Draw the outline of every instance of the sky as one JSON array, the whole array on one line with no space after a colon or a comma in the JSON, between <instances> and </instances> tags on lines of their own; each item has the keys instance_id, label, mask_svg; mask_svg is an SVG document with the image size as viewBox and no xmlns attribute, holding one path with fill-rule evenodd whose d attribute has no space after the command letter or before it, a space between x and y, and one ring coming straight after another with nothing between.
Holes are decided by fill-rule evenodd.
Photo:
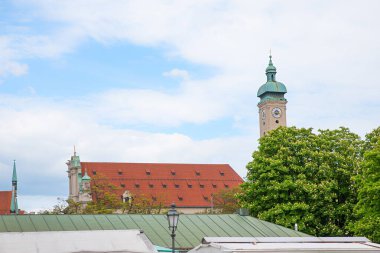
<instances>
[{"instance_id":1,"label":"sky","mask_svg":"<svg viewBox=\"0 0 380 253\"><path fill-rule=\"evenodd\" d=\"M277 79L287 86L287 125L317 129L335 129L343 125L362 137L380 124L380 82L378 76L380 65L380 23L378 15L380 1L374 0L263 1L243 0L230 1L224 0L75 0L0 0L0 190L11 190L12 160L16 160L19 184L19 208L29 211L52 208L57 202L57 197L66 198L68 194L67 160L72 156L74 144L82 161L107 162L229 163L243 178L246 174L245 167L258 145L259 123L257 90L266 80L265 72L270 49L277 69Z\"/></svg>"}]
</instances>

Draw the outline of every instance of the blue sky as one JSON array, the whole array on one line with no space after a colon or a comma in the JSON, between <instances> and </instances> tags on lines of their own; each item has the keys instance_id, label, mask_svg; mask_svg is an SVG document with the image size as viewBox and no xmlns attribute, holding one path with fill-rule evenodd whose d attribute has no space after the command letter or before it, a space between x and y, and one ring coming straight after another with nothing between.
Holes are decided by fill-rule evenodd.
<instances>
[{"instance_id":1,"label":"blue sky","mask_svg":"<svg viewBox=\"0 0 380 253\"><path fill-rule=\"evenodd\" d=\"M380 85L377 75L380 64L379 2L375 0L355 1L250 1L201 0L181 1L141 0L137 1L101 0L56 1L50 0L5 0L0 2L0 144L0 190L9 190L13 158L17 160L20 184L19 189L20 207L29 210L52 207L58 198L67 196L68 184L65 161L69 159L75 145L83 161L211 163L229 163L243 178L246 173L245 167L257 145L259 134L256 91L266 80L264 72L268 62L268 52L272 49L274 63L278 70L277 79L288 87L287 125L325 129L345 126L362 136L380 124Z\"/></svg>"}]
</instances>

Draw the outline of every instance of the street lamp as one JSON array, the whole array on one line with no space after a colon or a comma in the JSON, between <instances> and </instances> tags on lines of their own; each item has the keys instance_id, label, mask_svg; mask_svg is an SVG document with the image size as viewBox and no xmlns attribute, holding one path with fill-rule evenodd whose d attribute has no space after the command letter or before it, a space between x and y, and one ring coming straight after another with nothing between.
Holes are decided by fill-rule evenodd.
<instances>
[{"instance_id":1,"label":"street lamp","mask_svg":"<svg viewBox=\"0 0 380 253\"><path fill-rule=\"evenodd\" d=\"M176 207L174 203L171 205L171 209L168 211L167 216L168 221L169 225L169 230L171 231L172 243L172 253L176 252L175 251L175 231L176 231L179 218L179 214L176 210L175 207Z\"/></svg>"}]
</instances>

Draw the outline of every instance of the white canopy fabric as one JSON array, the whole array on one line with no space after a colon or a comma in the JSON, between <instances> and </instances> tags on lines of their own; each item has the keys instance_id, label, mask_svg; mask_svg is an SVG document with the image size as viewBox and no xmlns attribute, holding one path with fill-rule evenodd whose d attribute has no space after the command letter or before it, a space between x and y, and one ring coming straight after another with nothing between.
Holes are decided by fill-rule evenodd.
<instances>
[{"instance_id":1,"label":"white canopy fabric","mask_svg":"<svg viewBox=\"0 0 380 253\"><path fill-rule=\"evenodd\" d=\"M315 253L316 252L330 253L335 252L367 252L380 253L380 245L372 243L367 239L362 237L331 237L307 237L299 238L295 237L291 238L285 237L271 238L249 237L231 237L225 238L209 237L202 240L203 244L188 252L191 253L236 253L279 252Z\"/></svg>"},{"instance_id":2,"label":"white canopy fabric","mask_svg":"<svg viewBox=\"0 0 380 253\"><path fill-rule=\"evenodd\" d=\"M0 233L0 252L3 253L85 253L111 252L126 253L157 253L156 249L145 235L144 233L139 230L101 230L99 231L62 231L40 232L20 232Z\"/></svg>"}]
</instances>

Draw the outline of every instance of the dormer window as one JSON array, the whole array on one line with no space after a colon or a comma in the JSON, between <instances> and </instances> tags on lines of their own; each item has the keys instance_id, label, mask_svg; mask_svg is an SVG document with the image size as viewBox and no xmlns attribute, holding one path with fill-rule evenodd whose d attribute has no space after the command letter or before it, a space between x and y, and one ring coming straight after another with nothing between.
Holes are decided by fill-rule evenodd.
<instances>
[{"instance_id":1,"label":"dormer window","mask_svg":"<svg viewBox=\"0 0 380 253\"><path fill-rule=\"evenodd\" d=\"M200 188L204 188L204 184L200 183Z\"/></svg>"},{"instance_id":2,"label":"dormer window","mask_svg":"<svg viewBox=\"0 0 380 253\"><path fill-rule=\"evenodd\" d=\"M118 175L122 175L123 173L120 169L118 172Z\"/></svg>"},{"instance_id":3,"label":"dormer window","mask_svg":"<svg viewBox=\"0 0 380 253\"><path fill-rule=\"evenodd\" d=\"M217 188L217 185L214 183L212 183L212 187L215 188Z\"/></svg>"},{"instance_id":4,"label":"dormer window","mask_svg":"<svg viewBox=\"0 0 380 253\"><path fill-rule=\"evenodd\" d=\"M167 188L167 184L166 183L162 183L162 187L165 188Z\"/></svg>"},{"instance_id":5,"label":"dormer window","mask_svg":"<svg viewBox=\"0 0 380 253\"><path fill-rule=\"evenodd\" d=\"M171 170L171 175L174 175L172 176L176 175L176 174L175 170Z\"/></svg>"},{"instance_id":6,"label":"dormer window","mask_svg":"<svg viewBox=\"0 0 380 253\"><path fill-rule=\"evenodd\" d=\"M204 200L207 201L209 200L208 196L203 196Z\"/></svg>"},{"instance_id":7,"label":"dormer window","mask_svg":"<svg viewBox=\"0 0 380 253\"><path fill-rule=\"evenodd\" d=\"M175 184L175 188L180 188L180 185L179 184Z\"/></svg>"},{"instance_id":8,"label":"dormer window","mask_svg":"<svg viewBox=\"0 0 380 253\"><path fill-rule=\"evenodd\" d=\"M93 170L92 173L94 175L96 175L97 171L96 173L96 170Z\"/></svg>"},{"instance_id":9,"label":"dormer window","mask_svg":"<svg viewBox=\"0 0 380 253\"><path fill-rule=\"evenodd\" d=\"M183 200L183 196L182 195L178 195L178 200L181 201Z\"/></svg>"},{"instance_id":10,"label":"dormer window","mask_svg":"<svg viewBox=\"0 0 380 253\"><path fill-rule=\"evenodd\" d=\"M188 188L192 188L192 184L190 183L188 183Z\"/></svg>"},{"instance_id":11,"label":"dormer window","mask_svg":"<svg viewBox=\"0 0 380 253\"><path fill-rule=\"evenodd\" d=\"M135 183L135 188L139 188L140 186L140 184L139 183Z\"/></svg>"},{"instance_id":12,"label":"dormer window","mask_svg":"<svg viewBox=\"0 0 380 253\"><path fill-rule=\"evenodd\" d=\"M225 183L225 185L224 183L225 188L229 188L229 185Z\"/></svg>"},{"instance_id":13,"label":"dormer window","mask_svg":"<svg viewBox=\"0 0 380 253\"><path fill-rule=\"evenodd\" d=\"M151 175L151 171L148 169L144 172L146 172L146 175Z\"/></svg>"},{"instance_id":14,"label":"dormer window","mask_svg":"<svg viewBox=\"0 0 380 253\"><path fill-rule=\"evenodd\" d=\"M154 186L151 182L149 185L149 188L154 188Z\"/></svg>"},{"instance_id":15,"label":"dormer window","mask_svg":"<svg viewBox=\"0 0 380 253\"><path fill-rule=\"evenodd\" d=\"M224 176L225 175L224 171L219 171L220 175L220 176Z\"/></svg>"},{"instance_id":16,"label":"dormer window","mask_svg":"<svg viewBox=\"0 0 380 253\"><path fill-rule=\"evenodd\" d=\"M120 184L120 187L125 188L125 184L121 183L123 184Z\"/></svg>"},{"instance_id":17,"label":"dormer window","mask_svg":"<svg viewBox=\"0 0 380 253\"><path fill-rule=\"evenodd\" d=\"M156 196L152 196L152 200L155 201L157 201L157 197Z\"/></svg>"},{"instance_id":18,"label":"dormer window","mask_svg":"<svg viewBox=\"0 0 380 253\"><path fill-rule=\"evenodd\" d=\"M200 176L201 172L200 174L200 171L196 170L195 173L196 176Z\"/></svg>"}]
</instances>

